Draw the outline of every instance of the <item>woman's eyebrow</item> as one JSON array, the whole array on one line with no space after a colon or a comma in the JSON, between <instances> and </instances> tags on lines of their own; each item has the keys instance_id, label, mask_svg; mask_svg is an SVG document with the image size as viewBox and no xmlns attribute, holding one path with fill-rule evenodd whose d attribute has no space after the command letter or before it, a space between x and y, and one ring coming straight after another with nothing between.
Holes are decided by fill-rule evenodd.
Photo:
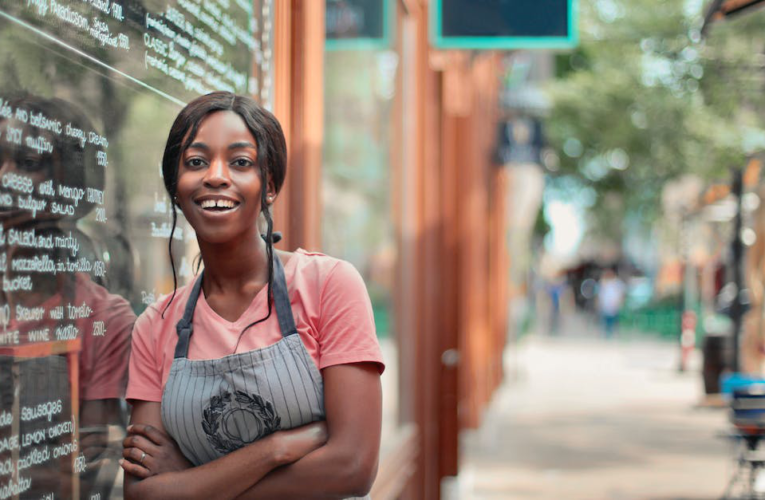
<instances>
[{"instance_id":1,"label":"woman's eyebrow","mask_svg":"<svg viewBox=\"0 0 765 500\"><path fill-rule=\"evenodd\" d=\"M202 142L194 142L186 149L195 149L210 150L209 146Z\"/></svg>"},{"instance_id":2,"label":"woman's eyebrow","mask_svg":"<svg viewBox=\"0 0 765 500\"><path fill-rule=\"evenodd\" d=\"M242 148L250 148L257 149L255 145L255 144L248 142L243 141L241 142L236 142L229 145L228 148L230 150Z\"/></svg>"}]
</instances>

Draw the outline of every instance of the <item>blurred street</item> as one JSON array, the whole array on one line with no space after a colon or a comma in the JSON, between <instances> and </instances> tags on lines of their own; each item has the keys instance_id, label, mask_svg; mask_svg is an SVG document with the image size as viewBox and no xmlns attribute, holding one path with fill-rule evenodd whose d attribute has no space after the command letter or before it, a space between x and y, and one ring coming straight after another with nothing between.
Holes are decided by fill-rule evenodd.
<instances>
[{"instance_id":1,"label":"blurred street","mask_svg":"<svg viewBox=\"0 0 765 500\"><path fill-rule=\"evenodd\" d=\"M450 491L452 498L477 500L522 499L630 499L695 500L720 498L732 469L733 445L722 436L729 430L726 410L697 407L703 395L698 352L687 372L677 373L678 347L669 342L628 335L609 341L599 339L599 329L581 316L564 316L559 336L552 337L531 333L505 351L507 377L488 409L480 430L465 433L460 483Z\"/></svg>"}]
</instances>

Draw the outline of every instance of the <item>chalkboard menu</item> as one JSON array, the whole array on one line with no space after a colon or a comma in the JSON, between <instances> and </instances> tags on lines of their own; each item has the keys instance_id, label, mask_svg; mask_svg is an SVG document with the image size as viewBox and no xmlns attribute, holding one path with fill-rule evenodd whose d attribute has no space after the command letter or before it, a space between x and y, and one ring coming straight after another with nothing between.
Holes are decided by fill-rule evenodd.
<instances>
[{"instance_id":1,"label":"chalkboard menu","mask_svg":"<svg viewBox=\"0 0 765 500\"><path fill-rule=\"evenodd\" d=\"M119 460L127 407L124 398L132 324L146 306L174 287L168 256L172 207L165 193L159 167L170 123L186 101L216 89L256 95L268 107L272 91L272 0L0 0L0 297L0 500L20 498L48 499L71 498L102 499L120 495ZM171 244L180 286L194 275L195 237L190 227L180 220Z\"/></svg>"},{"instance_id":2,"label":"chalkboard menu","mask_svg":"<svg viewBox=\"0 0 765 500\"><path fill-rule=\"evenodd\" d=\"M431 5L431 42L434 47L444 49L520 49L543 48L569 48L577 45L577 0L432 0Z\"/></svg>"},{"instance_id":3,"label":"chalkboard menu","mask_svg":"<svg viewBox=\"0 0 765 500\"><path fill-rule=\"evenodd\" d=\"M393 14L396 2L388 0L326 0L326 18L325 22L326 40L325 46L327 50L365 50L384 49L389 47L391 35L391 18Z\"/></svg>"}]
</instances>

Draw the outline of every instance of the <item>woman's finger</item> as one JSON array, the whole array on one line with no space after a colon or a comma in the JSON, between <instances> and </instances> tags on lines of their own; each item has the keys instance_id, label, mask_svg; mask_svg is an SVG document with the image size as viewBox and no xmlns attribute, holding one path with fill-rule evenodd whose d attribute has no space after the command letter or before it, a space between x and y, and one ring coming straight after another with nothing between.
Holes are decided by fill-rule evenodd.
<instances>
[{"instance_id":1,"label":"woman's finger","mask_svg":"<svg viewBox=\"0 0 765 500\"><path fill-rule=\"evenodd\" d=\"M150 477L153 475L150 470L142 466L133 463L128 460L124 459L120 459L119 464L125 471L133 476L143 479Z\"/></svg>"},{"instance_id":2,"label":"woman's finger","mask_svg":"<svg viewBox=\"0 0 765 500\"><path fill-rule=\"evenodd\" d=\"M168 442L168 436L157 428L146 424L132 424L127 427L127 433L132 434L143 435L157 445L162 446Z\"/></svg>"},{"instance_id":3,"label":"woman's finger","mask_svg":"<svg viewBox=\"0 0 765 500\"><path fill-rule=\"evenodd\" d=\"M158 456L158 451L161 446L159 446L144 436L137 434L129 434L123 441L123 448L138 448L154 456Z\"/></svg>"},{"instance_id":4,"label":"woman's finger","mask_svg":"<svg viewBox=\"0 0 765 500\"><path fill-rule=\"evenodd\" d=\"M124 448L122 454L125 460L127 459L135 464L147 469L151 471L151 465L153 461L153 456L138 448Z\"/></svg>"}]
</instances>

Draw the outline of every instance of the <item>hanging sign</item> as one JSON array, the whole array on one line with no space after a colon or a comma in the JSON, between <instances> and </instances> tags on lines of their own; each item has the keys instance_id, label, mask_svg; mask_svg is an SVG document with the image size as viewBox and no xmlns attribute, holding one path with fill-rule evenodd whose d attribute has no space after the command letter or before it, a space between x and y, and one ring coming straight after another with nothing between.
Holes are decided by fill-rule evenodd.
<instances>
[{"instance_id":1,"label":"hanging sign","mask_svg":"<svg viewBox=\"0 0 765 500\"><path fill-rule=\"evenodd\" d=\"M543 48L548 49L562 49L575 47L578 42L577 19L577 0L431 0L431 42L434 47L440 49L482 49L499 50Z\"/></svg>"}]
</instances>

